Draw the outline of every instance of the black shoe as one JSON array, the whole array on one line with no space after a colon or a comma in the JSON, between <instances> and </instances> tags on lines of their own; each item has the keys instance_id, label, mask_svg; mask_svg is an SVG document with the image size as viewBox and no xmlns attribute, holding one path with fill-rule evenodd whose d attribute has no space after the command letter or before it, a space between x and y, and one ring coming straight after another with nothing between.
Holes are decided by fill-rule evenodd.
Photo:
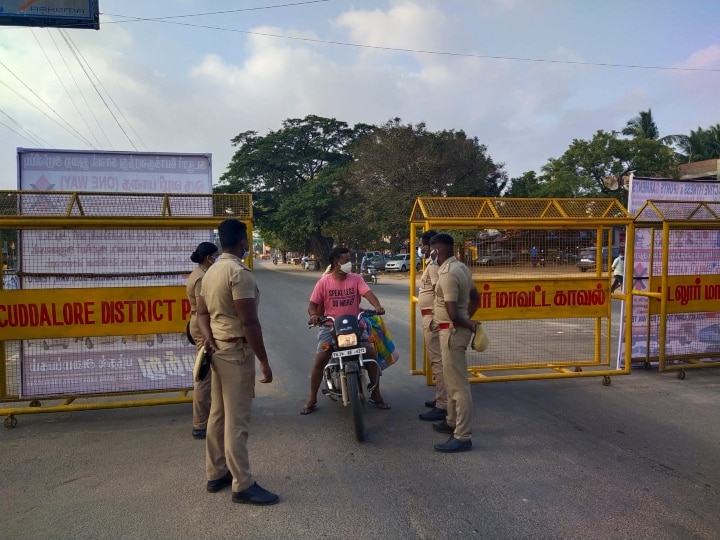
<instances>
[{"instance_id":1,"label":"black shoe","mask_svg":"<svg viewBox=\"0 0 720 540\"><path fill-rule=\"evenodd\" d=\"M430 400L432 401L427 401L425 402L425 406L429 408L435 408L436 402L436 400Z\"/></svg>"},{"instance_id":2,"label":"black shoe","mask_svg":"<svg viewBox=\"0 0 720 540\"><path fill-rule=\"evenodd\" d=\"M439 452L448 453L453 453L467 451L471 450L472 446L472 440L459 440L452 437L444 443L438 444L434 446L435 450Z\"/></svg>"},{"instance_id":3,"label":"black shoe","mask_svg":"<svg viewBox=\"0 0 720 540\"><path fill-rule=\"evenodd\" d=\"M268 491L261 487L255 482L248 488L240 492L233 492L232 497L233 502L238 503L260 505L269 505L277 503L279 499L277 495Z\"/></svg>"},{"instance_id":4,"label":"black shoe","mask_svg":"<svg viewBox=\"0 0 720 540\"><path fill-rule=\"evenodd\" d=\"M206 487L207 491L211 493L215 493L232 484L233 477L229 471L224 475L217 479L208 481Z\"/></svg>"},{"instance_id":5,"label":"black shoe","mask_svg":"<svg viewBox=\"0 0 720 540\"><path fill-rule=\"evenodd\" d=\"M437 421L444 420L447 415L447 409L433 408L432 409L424 413L419 414L419 418L424 421Z\"/></svg>"},{"instance_id":6,"label":"black shoe","mask_svg":"<svg viewBox=\"0 0 720 540\"><path fill-rule=\"evenodd\" d=\"M445 420L433 423L432 426L435 431L442 433L453 434L455 429L454 426L450 426Z\"/></svg>"},{"instance_id":7,"label":"black shoe","mask_svg":"<svg viewBox=\"0 0 720 540\"><path fill-rule=\"evenodd\" d=\"M206 437L206 429L194 429L193 428L192 433L193 438L198 439L205 439Z\"/></svg>"}]
</instances>

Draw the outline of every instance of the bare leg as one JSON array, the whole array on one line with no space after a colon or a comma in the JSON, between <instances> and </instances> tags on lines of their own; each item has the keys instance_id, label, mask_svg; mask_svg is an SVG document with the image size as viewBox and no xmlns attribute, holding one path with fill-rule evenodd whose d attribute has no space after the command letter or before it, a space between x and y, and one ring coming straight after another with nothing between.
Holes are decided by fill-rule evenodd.
<instances>
[{"instance_id":1,"label":"bare leg","mask_svg":"<svg viewBox=\"0 0 720 540\"><path fill-rule=\"evenodd\" d=\"M316 355L314 365L311 372L310 385L310 394L306 403L301 412L301 414L309 414L315 407L317 403L317 395L322 381L324 368L329 361L330 353L328 352L321 352Z\"/></svg>"}]
</instances>

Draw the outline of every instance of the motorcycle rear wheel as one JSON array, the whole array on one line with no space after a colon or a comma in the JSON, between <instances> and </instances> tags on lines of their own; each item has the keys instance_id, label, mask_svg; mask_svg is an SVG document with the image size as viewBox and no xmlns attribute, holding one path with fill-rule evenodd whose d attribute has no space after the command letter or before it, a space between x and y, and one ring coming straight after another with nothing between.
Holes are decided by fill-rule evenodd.
<instances>
[{"instance_id":1,"label":"motorcycle rear wheel","mask_svg":"<svg viewBox=\"0 0 720 540\"><path fill-rule=\"evenodd\" d=\"M360 397L360 373L358 372L348 374L347 379L347 389L349 396L350 405L352 410L353 422L356 439L360 442L364 442L365 438L364 420L362 403Z\"/></svg>"}]
</instances>

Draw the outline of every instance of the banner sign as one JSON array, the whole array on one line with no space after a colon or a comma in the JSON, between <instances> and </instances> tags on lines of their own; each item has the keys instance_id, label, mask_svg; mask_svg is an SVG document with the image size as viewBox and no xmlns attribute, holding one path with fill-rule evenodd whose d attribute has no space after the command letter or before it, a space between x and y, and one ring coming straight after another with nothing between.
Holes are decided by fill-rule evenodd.
<instances>
[{"instance_id":1,"label":"banner sign","mask_svg":"<svg viewBox=\"0 0 720 540\"><path fill-rule=\"evenodd\" d=\"M720 275L683 276L668 276L668 282L665 293L665 298L667 302L667 314L717 311L720 307ZM662 292L661 276L653 276L650 280L650 291ZM654 315L660 314L661 303L659 299L653 299L649 304L649 314Z\"/></svg>"},{"instance_id":2,"label":"banner sign","mask_svg":"<svg viewBox=\"0 0 720 540\"><path fill-rule=\"evenodd\" d=\"M533 284L529 284L525 281L503 280L489 282L475 281L476 287L480 298L478 308L474 318L492 320L540 319L557 318L584 318L607 317L609 297L608 291L609 283L605 280L596 277L567 280L547 279L539 279Z\"/></svg>"},{"instance_id":3,"label":"banner sign","mask_svg":"<svg viewBox=\"0 0 720 540\"><path fill-rule=\"evenodd\" d=\"M89 351L77 353L64 350L30 358L24 362L22 374L23 396L28 397L55 396L66 396L102 393L178 389L192 387L192 374L195 356L195 347L185 343L181 348L173 344L163 347L115 350L101 354Z\"/></svg>"},{"instance_id":4,"label":"banner sign","mask_svg":"<svg viewBox=\"0 0 720 540\"><path fill-rule=\"evenodd\" d=\"M0 25L17 26L49 27L95 29L99 31L99 9L98 0L0 0Z\"/></svg>"},{"instance_id":5,"label":"banner sign","mask_svg":"<svg viewBox=\"0 0 720 540\"><path fill-rule=\"evenodd\" d=\"M665 348L668 355L715 353L720 352L720 326L718 318L717 281L720 270L720 230L670 230L670 256L668 270L669 288L665 292L668 303L667 327ZM628 211L635 216L647 201L720 202L720 184L716 181L698 181L649 178L632 178L630 185ZM642 221L636 223L635 238L634 268L627 268L624 286L647 292L661 291L662 255L662 232L642 227ZM632 314L625 313L625 304L622 305L622 317L632 317L632 357L644 361L648 357L658 357L659 300L641 296L634 296ZM621 327L618 351L618 367L624 365L624 323Z\"/></svg>"},{"instance_id":6,"label":"banner sign","mask_svg":"<svg viewBox=\"0 0 720 540\"><path fill-rule=\"evenodd\" d=\"M86 290L81 291L77 289L19 290L0 291L0 333L13 339L80 338L99 336L119 336L184 332L186 323L190 313L190 304L186 296L185 286L166 286L161 287L105 288L92 288L92 299Z\"/></svg>"},{"instance_id":7,"label":"banner sign","mask_svg":"<svg viewBox=\"0 0 720 540\"><path fill-rule=\"evenodd\" d=\"M190 309L185 290L186 280L194 265L189 256L200 242L214 242L213 230L57 229L22 230L20 234L20 291L5 291L0 297L0 333L8 339L20 339L21 396L63 395L191 388L195 348L188 344L184 331ZM177 197L186 194L212 195L211 154L147 153L26 149L18 149L18 188L23 191L19 215L92 216L160 217L165 215L164 198L171 199L172 216L213 216L212 197ZM71 204L71 192L81 192L80 204Z\"/></svg>"}]
</instances>

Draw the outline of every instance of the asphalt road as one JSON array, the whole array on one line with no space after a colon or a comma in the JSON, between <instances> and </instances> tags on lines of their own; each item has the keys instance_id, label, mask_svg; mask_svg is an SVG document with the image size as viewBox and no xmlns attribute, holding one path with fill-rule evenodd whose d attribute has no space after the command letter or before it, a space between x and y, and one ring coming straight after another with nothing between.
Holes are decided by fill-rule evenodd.
<instances>
[{"instance_id":1,"label":"asphalt road","mask_svg":"<svg viewBox=\"0 0 720 540\"><path fill-rule=\"evenodd\" d=\"M257 386L250 437L251 465L259 483L280 495L281 503L264 509L231 503L229 489L212 495L204 491L204 443L191 439L191 405L182 405L19 416L16 429L0 428L0 537L6 539L335 538L340 539L551 538L719 538L720 529L720 371L692 370L683 381L675 375L639 369L604 386L598 378L474 384L474 449L470 452L450 456L433 452L433 445L446 439L416 417L433 393L421 377L410 377L407 360L408 320L408 279L382 277L375 290L388 312L386 319L401 354L400 363L388 369L382 379L383 393L393 410L366 410L367 443L357 443L352 436L349 411L321 396L317 413L300 417L299 411L306 397L316 332L307 329L306 304L317 274L259 262L255 269L261 292L261 317L276 382Z\"/></svg>"}]
</instances>

